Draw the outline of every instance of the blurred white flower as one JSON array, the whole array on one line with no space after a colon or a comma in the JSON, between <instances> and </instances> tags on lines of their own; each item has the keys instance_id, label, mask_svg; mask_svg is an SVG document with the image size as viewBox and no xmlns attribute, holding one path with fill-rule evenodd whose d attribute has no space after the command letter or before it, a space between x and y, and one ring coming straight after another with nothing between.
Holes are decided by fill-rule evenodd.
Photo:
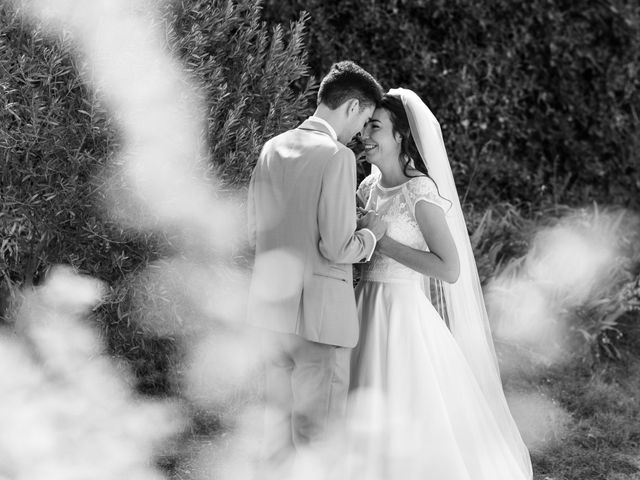
<instances>
[{"instance_id":1,"label":"blurred white flower","mask_svg":"<svg viewBox=\"0 0 640 480\"><path fill-rule=\"evenodd\" d=\"M83 479L87 480L160 479L162 475L152 464L154 451L184 427L185 418L177 404L143 399L134 393L118 365L104 353L96 332L87 323L84 314L99 298L101 284L94 279L72 274L69 269L57 268L52 271L44 285L25 293L17 315L18 332L0 332L0 360L4 366L0 378L0 447L1 471L16 479Z\"/></svg>"},{"instance_id":2,"label":"blurred white flower","mask_svg":"<svg viewBox=\"0 0 640 480\"><path fill-rule=\"evenodd\" d=\"M529 348L548 364L555 362L566 356L566 333L569 328L567 318L573 310L592 298L601 286L611 278L612 270L616 268L617 246L617 236L621 232L615 227L618 217L601 212L596 212L587 217L569 216L552 227L545 228L538 232L532 242L532 247L524 259L517 259L487 284L485 299L495 336L509 343Z\"/></svg>"}]
</instances>

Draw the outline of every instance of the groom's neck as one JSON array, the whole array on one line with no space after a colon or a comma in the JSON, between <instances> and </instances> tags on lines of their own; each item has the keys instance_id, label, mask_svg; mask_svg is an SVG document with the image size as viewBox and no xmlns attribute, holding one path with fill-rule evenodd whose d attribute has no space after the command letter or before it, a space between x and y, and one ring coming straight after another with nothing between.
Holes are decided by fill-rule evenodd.
<instances>
[{"instance_id":1,"label":"groom's neck","mask_svg":"<svg viewBox=\"0 0 640 480\"><path fill-rule=\"evenodd\" d=\"M321 118L330 124L335 131L339 138L344 126L341 118L341 114L340 109L332 110L325 105L321 103L316 109L313 115L317 117Z\"/></svg>"}]
</instances>

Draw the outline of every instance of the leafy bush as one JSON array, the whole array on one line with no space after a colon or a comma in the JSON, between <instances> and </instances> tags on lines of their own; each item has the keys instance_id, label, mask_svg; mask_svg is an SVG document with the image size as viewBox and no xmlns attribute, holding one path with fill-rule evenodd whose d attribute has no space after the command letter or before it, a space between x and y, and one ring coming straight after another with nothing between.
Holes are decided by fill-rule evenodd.
<instances>
[{"instance_id":1,"label":"leafy bush","mask_svg":"<svg viewBox=\"0 0 640 480\"><path fill-rule=\"evenodd\" d=\"M116 256L126 256L107 226L100 223L92 194L96 187L91 173L106 161L116 142L116 137L106 112L98 100L79 78L77 66L72 56L72 44L66 36L53 43L40 30L30 31L18 16L4 4L0 8L0 25L1 31L0 56L1 86L3 93L0 97L1 135L3 157L2 176L2 202L0 206L0 224L2 240L0 251L1 266L5 289L10 290L16 286L37 283L46 266L55 263L66 263L111 281L113 276L105 276L105 266L114 264L126 269L130 266L115 261Z\"/></svg>"},{"instance_id":2,"label":"leafy bush","mask_svg":"<svg viewBox=\"0 0 640 480\"><path fill-rule=\"evenodd\" d=\"M507 340L549 359L567 361L578 358L592 365L601 360L613 359L620 360L624 351L633 351L633 343L640 340L638 333L640 304L640 252L637 241L640 231L640 217L629 211L603 208L575 209L566 208L526 215L512 205L500 205L485 211L481 219L474 224L474 233L471 238L481 279L485 285L489 312L499 335L506 334Z\"/></svg>"},{"instance_id":3,"label":"leafy bush","mask_svg":"<svg viewBox=\"0 0 640 480\"><path fill-rule=\"evenodd\" d=\"M0 4L0 145L2 153L2 201L0 205L0 317L10 321L11 299L20 289L38 283L51 264L63 263L108 282L112 291L97 313L112 352L128 358L139 376L139 389L151 393L171 389L166 368L176 350L172 338L149 337L136 323L135 289L137 276L150 262L162 258L173 250L169 242L159 234L131 234L107 218L103 210L104 173L120 146L115 112L107 111L91 88L84 83L71 39L63 35L53 39L25 22L7 3ZM315 84L306 77L306 54L303 48L304 16L287 28L265 26L260 20L260 3L251 0L225 1L187 0L163 6L169 47L199 86L208 112L208 130L202 133L211 147L211 169L219 173L229 192L246 181L262 144L269 137L296 124L305 113Z\"/></svg>"},{"instance_id":4,"label":"leafy bush","mask_svg":"<svg viewBox=\"0 0 640 480\"><path fill-rule=\"evenodd\" d=\"M500 203L479 211L469 210L466 216L469 231L473 232L470 237L480 280L483 285L502 268L505 263L524 255L529 247L529 242L537 225L535 217L528 215L510 203Z\"/></svg>"},{"instance_id":5,"label":"leafy bush","mask_svg":"<svg viewBox=\"0 0 640 480\"><path fill-rule=\"evenodd\" d=\"M169 24L172 51L181 59L186 69L201 88L204 100L209 108L207 138L211 147L211 156L219 174L226 183L241 185L247 182L263 143L267 139L296 125L309 113L310 100L314 95L315 83L307 77L307 52L304 46L306 14L298 15L286 34L282 26L276 22L272 30L262 23L260 2L247 0L231 1L184 0L168 8L166 17ZM293 83L299 88L291 89Z\"/></svg>"},{"instance_id":6,"label":"leafy bush","mask_svg":"<svg viewBox=\"0 0 640 480\"><path fill-rule=\"evenodd\" d=\"M574 331L580 332L587 343L595 360L621 358L620 344L628 341L627 337L637 333L638 314L640 310L640 249L637 242L640 226L638 219L626 213L619 214L613 222L601 219L598 211L590 217L583 214L584 220L600 222L600 227L609 229L616 232L619 254L610 267L609 274L601 283L588 301L574 312Z\"/></svg>"},{"instance_id":7,"label":"leafy bush","mask_svg":"<svg viewBox=\"0 0 640 480\"><path fill-rule=\"evenodd\" d=\"M467 203L482 208L497 202L541 205L598 203L640 207L640 172L638 168L640 85L640 13L634 0L587 2L534 0L530 2L407 0L384 2L298 0L270 1L265 6L265 19L278 22L296 16L301 9L309 12L309 62L314 73L321 76L333 61L351 57L377 76L386 87L405 86L419 93L440 120L461 195Z\"/></svg>"}]
</instances>

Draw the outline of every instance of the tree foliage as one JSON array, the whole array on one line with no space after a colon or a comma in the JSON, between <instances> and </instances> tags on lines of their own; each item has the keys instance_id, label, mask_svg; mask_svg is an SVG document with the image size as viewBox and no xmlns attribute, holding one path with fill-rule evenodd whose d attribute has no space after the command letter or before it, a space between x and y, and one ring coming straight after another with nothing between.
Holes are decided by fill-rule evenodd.
<instances>
[{"instance_id":1,"label":"tree foliage","mask_svg":"<svg viewBox=\"0 0 640 480\"><path fill-rule=\"evenodd\" d=\"M205 103L209 107L207 136L213 160L219 174L227 183L242 184L247 182L260 150L265 140L297 124L309 110L309 100L314 90L313 80L308 78L307 53L304 43L306 14L297 15L287 33L280 23L275 23L272 30L262 23L260 2L248 1L213 2L205 0L184 0L166 12L172 39L172 49L201 88ZM302 89L293 89L292 84L303 85Z\"/></svg>"},{"instance_id":2,"label":"tree foliage","mask_svg":"<svg viewBox=\"0 0 640 480\"><path fill-rule=\"evenodd\" d=\"M638 208L640 196L640 157L638 153L640 135L640 9L634 0L574 1L533 0L528 2L457 0L398 0L386 2L298 0L278 1L267 1L265 16L269 21L281 21L304 9L310 13L309 30L310 67L319 76L337 59L352 58L378 77L386 87L405 86L419 93L440 120L461 196L469 203L485 206L498 201L536 205L561 204L580 205L594 201Z\"/></svg>"},{"instance_id":3,"label":"tree foliage","mask_svg":"<svg viewBox=\"0 0 640 480\"><path fill-rule=\"evenodd\" d=\"M167 363L173 349L171 341L146 336L135 323L137 276L152 261L163 257L171 247L160 235L128 232L110 219L103 208L104 176L120 147L116 112L109 111L82 75L82 62L75 54L73 40L64 34L52 39L42 29L26 23L17 12L4 2L0 7L0 149L2 153L0 219L0 318L8 320L11 314L10 305L19 288L38 283L51 265L63 262L109 283L111 292L97 315L113 351L132 361L145 391L157 391L168 388ZM265 25L261 20L261 3L251 0L187 0L164 5L162 13L167 33L167 46L200 88L201 97L206 106L207 126L201 137L210 145L211 170L216 171L229 190L244 185L265 139L296 124L307 111L315 83L307 78L306 55L303 45L305 16L298 17L286 27Z\"/></svg>"}]
</instances>

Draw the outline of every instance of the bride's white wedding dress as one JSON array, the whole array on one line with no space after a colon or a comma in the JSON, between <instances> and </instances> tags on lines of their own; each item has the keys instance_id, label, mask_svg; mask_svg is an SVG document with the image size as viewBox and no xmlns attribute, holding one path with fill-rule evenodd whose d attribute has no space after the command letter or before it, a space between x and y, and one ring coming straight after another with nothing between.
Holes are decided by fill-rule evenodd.
<instances>
[{"instance_id":1,"label":"bride's white wedding dress","mask_svg":"<svg viewBox=\"0 0 640 480\"><path fill-rule=\"evenodd\" d=\"M369 458L362 463L364 479L387 478L450 480L529 480L530 465L520 438L504 433L455 339L425 293L422 275L388 257L375 253L369 263L364 265L361 280L356 289L356 294L361 330L360 342L353 352L351 377L352 389L371 394L366 400L356 395L352 407L357 423L373 433L368 442ZM416 177L397 187L385 188L379 185L379 172L366 177L357 192L367 209L376 210L387 224L387 234L395 240L418 249L428 249L414 216L416 202L425 201L446 209L448 202L440 197L433 181L425 176Z\"/></svg>"}]
</instances>

